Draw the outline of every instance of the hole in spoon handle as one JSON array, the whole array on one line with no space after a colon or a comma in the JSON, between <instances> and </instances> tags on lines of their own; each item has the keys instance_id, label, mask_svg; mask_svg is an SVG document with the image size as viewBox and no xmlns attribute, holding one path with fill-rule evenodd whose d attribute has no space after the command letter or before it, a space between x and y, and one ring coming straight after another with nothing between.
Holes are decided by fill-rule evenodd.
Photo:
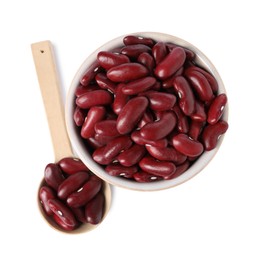
<instances>
[{"instance_id":1,"label":"hole in spoon handle","mask_svg":"<svg viewBox=\"0 0 256 260\"><path fill-rule=\"evenodd\" d=\"M63 104L61 97L60 90L60 83L56 66L53 49L52 45L50 41L44 41L31 44L32 53L37 74L39 84L44 105L46 113L51 136L56 161L69 156L73 156L71 145L68 136L66 129Z\"/></svg>"}]
</instances>

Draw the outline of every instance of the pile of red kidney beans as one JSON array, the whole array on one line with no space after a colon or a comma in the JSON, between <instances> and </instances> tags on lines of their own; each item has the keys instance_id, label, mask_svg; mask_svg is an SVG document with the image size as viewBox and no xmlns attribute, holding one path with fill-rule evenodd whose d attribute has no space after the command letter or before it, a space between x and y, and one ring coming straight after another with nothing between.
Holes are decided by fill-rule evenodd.
<instances>
[{"instance_id":1,"label":"pile of red kidney beans","mask_svg":"<svg viewBox=\"0 0 256 260\"><path fill-rule=\"evenodd\" d=\"M206 151L212 150L216 147L219 137L227 131L228 123L221 118L227 101L226 93L219 94L218 84L214 76L204 69L198 66L194 61L195 55L191 50L178 46L172 43L154 41L153 39L130 35L123 38L124 45L114 50L99 52L95 61L85 72L76 91L74 120L85 143L91 150L92 158L99 164L103 166L107 173L113 176L119 176L140 182L147 182L159 180L167 180L177 177L185 171Z\"/></svg>"},{"instance_id":2,"label":"pile of red kidney beans","mask_svg":"<svg viewBox=\"0 0 256 260\"><path fill-rule=\"evenodd\" d=\"M68 231L75 230L83 224L89 223L95 225L101 222L104 212L105 197L103 191L103 183L101 179L91 173L81 160L67 157L62 159L56 163L51 163L46 166L44 174L44 183L39 191L39 199L45 214L49 217L62 229Z\"/></svg>"}]
</instances>

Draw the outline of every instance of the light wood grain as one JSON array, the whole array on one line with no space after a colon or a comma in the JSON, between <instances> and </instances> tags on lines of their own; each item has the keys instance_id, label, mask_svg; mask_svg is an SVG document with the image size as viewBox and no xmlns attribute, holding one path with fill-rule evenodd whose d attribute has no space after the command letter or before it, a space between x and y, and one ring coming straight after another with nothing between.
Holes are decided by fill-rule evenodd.
<instances>
[{"instance_id":1,"label":"light wood grain","mask_svg":"<svg viewBox=\"0 0 256 260\"><path fill-rule=\"evenodd\" d=\"M55 157L56 162L61 159L65 157L72 157L73 155L71 146L66 129L64 113L63 105L63 101L61 100L60 87L60 83L54 55L53 51L53 47L50 41L44 41L31 44L31 47L36 70L39 84L46 113L51 136Z\"/></svg>"}]
</instances>

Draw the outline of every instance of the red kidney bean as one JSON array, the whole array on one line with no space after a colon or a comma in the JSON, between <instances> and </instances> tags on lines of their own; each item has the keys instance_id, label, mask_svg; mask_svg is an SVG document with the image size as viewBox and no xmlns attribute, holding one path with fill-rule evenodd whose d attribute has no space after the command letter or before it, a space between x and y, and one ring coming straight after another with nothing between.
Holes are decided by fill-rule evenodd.
<instances>
[{"instance_id":1,"label":"red kidney bean","mask_svg":"<svg viewBox=\"0 0 256 260\"><path fill-rule=\"evenodd\" d=\"M96 133L95 133L94 137L96 141L98 141L101 145L102 146L106 145L108 143L114 139L116 137L114 136L108 136ZM120 137L120 134L119 135Z\"/></svg>"},{"instance_id":2,"label":"red kidney bean","mask_svg":"<svg viewBox=\"0 0 256 260\"><path fill-rule=\"evenodd\" d=\"M95 62L91 64L85 72L83 76L80 81L81 85L85 86L89 85L89 83L93 80L95 76L100 70L100 66L98 62L99 61L95 61Z\"/></svg>"},{"instance_id":3,"label":"red kidney bean","mask_svg":"<svg viewBox=\"0 0 256 260\"><path fill-rule=\"evenodd\" d=\"M132 142L129 136L119 136L121 137L117 137L109 142L106 146L96 149L93 154L93 159L99 163L104 165L107 164L111 163L119 154L122 150L126 150L127 149L132 145Z\"/></svg>"},{"instance_id":4,"label":"red kidney bean","mask_svg":"<svg viewBox=\"0 0 256 260\"><path fill-rule=\"evenodd\" d=\"M86 93L94 90L98 90L99 89L98 85L97 85L94 83L86 86L84 86L80 84L77 88L75 93L76 97L82 96L82 95Z\"/></svg>"},{"instance_id":5,"label":"red kidney bean","mask_svg":"<svg viewBox=\"0 0 256 260\"><path fill-rule=\"evenodd\" d=\"M97 122L99 122L104 119L106 115L106 111L105 107L101 106L94 106L89 109L87 116L85 119L81 129L81 136L86 139L87 138L93 137L95 133L94 127Z\"/></svg>"},{"instance_id":6,"label":"red kidney bean","mask_svg":"<svg viewBox=\"0 0 256 260\"><path fill-rule=\"evenodd\" d=\"M153 46L152 50L152 54L155 60L155 63L158 64L167 56L168 52L166 45L164 42L158 42Z\"/></svg>"},{"instance_id":7,"label":"red kidney bean","mask_svg":"<svg viewBox=\"0 0 256 260\"><path fill-rule=\"evenodd\" d=\"M116 90L115 97L114 102L113 100L112 108L115 114L119 115L119 113L120 113L122 109L128 101L129 100L129 96L125 95L122 91L122 89L124 85L124 83L120 83L117 88Z\"/></svg>"},{"instance_id":8,"label":"red kidney bean","mask_svg":"<svg viewBox=\"0 0 256 260\"><path fill-rule=\"evenodd\" d=\"M159 161L154 158L150 156L145 156L139 163L139 165L142 170L151 174L163 177L167 176L175 172L176 168L175 164L171 163L173 162L163 161Z\"/></svg>"},{"instance_id":9,"label":"red kidney bean","mask_svg":"<svg viewBox=\"0 0 256 260\"><path fill-rule=\"evenodd\" d=\"M174 136L172 140L173 145L176 150L183 154L187 156L192 156L190 157L198 156L203 152L204 148L202 144L198 141L194 140L187 135L185 134L179 134L175 136Z\"/></svg>"},{"instance_id":10,"label":"red kidney bean","mask_svg":"<svg viewBox=\"0 0 256 260\"><path fill-rule=\"evenodd\" d=\"M170 161L176 164L177 165L183 163L187 158L188 157L182 154L172 147L163 147L165 148L150 146L146 146L146 148L150 155L154 157L155 159L163 161Z\"/></svg>"},{"instance_id":11,"label":"red kidney bean","mask_svg":"<svg viewBox=\"0 0 256 260\"><path fill-rule=\"evenodd\" d=\"M199 137L205 124L205 122L203 122L192 120L190 126L189 133L188 131L188 136L195 140L198 140Z\"/></svg>"},{"instance_id":12,"label":"red kidney bean","mask_svg":"<svg viewBox=\"0 0 256 260\"><path fill-rule=\"evenodd\" d=\"M75 96L78 97L86 92L86 87L82 86L84 85L79 84L76 88L75 92Z\"/></svg>"},{"instance_id":13,"label":"red kidney bean","mask_svg":"<svg viewBox=\"0 0 256 260\"><path fill-rule=\"evenodd\" d=\"M214 98L209 108L208 113L207 121L209 124L213 124L217 123L223 114L225 106L227 102L227 98L226 94L223 93Z\"/></svg>"},{"instance_id":14,"label":"red kidney bean","mask_svg":"<svg viewBox=\"0 0 256 260\"><path fill-rule=\"evenodd\" d=\"M126 45L143 44L148 46L151 47L154 45L154 41L152 39L144 37L131 35L129 35L125 37L124 36L123 43Z\"/></svg>"},{"instance_id":15,"label":"red kidney bean","mask_svg":"<svg viewBox=\"0 0 256 260\"><path fill-rule=\"evenodd\" d=\"M209 83L212 89L213 93L217 93L218 89L218 84L216 79L208 72L201 68L197 66L191 66L185 70L193 70L197 71L201 73L205 76Z\"/></svg>"},{"instance_id":16,"label":"red kidney bean","mask_svg":"<svg viewBox=\"0 0 256 260\"><path fill-rule=\"evenodd\" d=\"M97 57L98 63L99 61L100 66L107 70L111 68L121 64L130 62L129 58L125 55L117 53L115 53L107 51L102 51L98 53Z\"/></svg>"},{"instance_id":17,"label":"red kidney bean","mask_svg":"<svg viewBox=\"0 0 256 260\"><path fill-rule=\"evenodd\" d=\"M64 180L65 179L63 175L61 170L57 164L51 163L47 165L44 172L44 178L47 184L56 191L57 191L59 186Z\"/></svg>"},{"instance_id":18,"label":"red kidney bean","mask_svg":"<svg viewBox=\"0 0 256 260\"><path fill-rule=\"evenodd\" d=\"M56 194L55 194L54 190L47 186L42 186L39 191L39 198L44 210L48 216L53 215L53 213L49 206L48 201L49 199L53 199L56 198Z\"/></svg>"},{"instance_id":19,"label":"red kidney bean","mask_svg":"<svg viewBox=\"0 0 256 260\"><path fill-rule=\"evenodd\" d=\"M77 98L76 101L77 106L84 109L88 109L95 106L106 105L111 104L113 99L113 97L111 93L105 90L93 90L95 91L88 92Z\"/></svg>"},{"instance_id":20,"label":"red kidney bean","mask_svg":"<svg viewBox=\"0 0 256 260\"><path fill-rule=\"evenodd\" d=\"M109 159L110 161L114 160L114 159L120 152L129 148L132 144L132 142L129 136L119 136L121 137L117 137L108 143L105 148L105 158Z\"/></svg>"},{"instance_id":21,"label":"red kidney bean","mask_svg":"<svg viewBox=\"0 0 256 260\"><path fill-rule=\"evenodd\" d=\"M82 223L86 223L85 214L85 206L81 206L83 207L76 208L72 208L72 212L73 212L77 220L81 222Z\"/></svg>"},{"instance_id":22,"label":"red kidney bean","mask_svg":"<svg viewBox=\"0 0 256 260\"><path fill-rule=\"evenodd\" d=\"M77 106L76 106L73 117L74 120L76 125L78 126L82 126L83 123L86 115L87 111L86 111L82 109Z\"/></svg>"},{"instance_id":23,"label":"red kidney bean","mask_svg":"<svg viewBox=\"0 0 256 260\"><path fill-rule=\"evenodd\" d=\"M144 95L149 99L149 104L151 109L157 111L164 111L169 110L173 107L176 102L176 96L166 93L154 91L148 91L144 93L141 94Z\"/></svg>"},{"instance_id":24,"label":"red kidney bean","mask_svg":"<svg viewBox=\"0 0 256 260\"><path fill-rule=\"evenodd\" d=\"M108 165L107 165L105 169L108 174L112 176L121 176L127 178L132 178L134 174L138 171L138 167L136 166L131 166L127 167L122 165L118 163L112 163Z\"/></svg>"},{"instance_id":25,"label":"red kidney bean","mask_svg":"<svg viewBox=\"0 0 256 260\"><path fill-rule=\"evenodd\" d=\"M147 90L151 88L156 83L156 79L153 77L148 76L148 77L143 78L128 82L128 83L123 86L122 91L124 94L129 95L135 95L142 92Z\"/></svg>"},{"instance_id":26,"label":"red kidney bean","mask_svg":"<svg viewBox=\"0 0 256 260\"><path fill-rule=\"evenodd\" d=\"M133 146L118 155L117 159L121 165L122 164L124 166L128 166L126 167L132 166L136 164L142 159L146 152L145 147L141 145L135 144Z\"/></svg>"},{"instance_id":27,"label":"red kidney bean","mask_svg":"<svg viewBox=\"0 0 256 260\"><path fill-rule=\"evenodd\" d=\"M135 173L133 176L134 179L138 182L142 183L151 182L159 180L162 180L163 178L159 176L158 176L142 171Z\"/></svg>"},{"instance_id":28,"label":"red kidney bean","mask_svg":"<svg viewBox=\"0 0 256 260\"><path fill-rule=\"evenodd\" d=\"M177 76L181 76L183 73L184 69L183 65L181 68L176 71L173 75L165 80L162 81L162 86L165 90L166 89L173 87L173 84L174 80Z\"/></svg>"},{"instance_id":29,"label":"red kidney bean","mask_svg":"<svg viewBox=\"0 0 256 260\"><path fill-rule=\"evenodd\" d=\"M180 133L187 133L189 130L189 125L187 116L184 114L178 105L175 105L172 110L174 111L177 117L177 128Z\"/></svg>"},{"instance_id":30,"label":"red kidney bean","mask_svg":"<svg viewBox=\"0 0 256 260\"><path fill-rule=\"evenodd\" d=\"M196 161L199 157L200 156L195 156L191 157L193 156L188 156L187 159L189 162L193 162Z\"/></svg>"},{"instance_id":31,"label":"red kidney bean","mask_svg":"<svg viewBox=\"0 0 256 260\"><path fill-rule=\"evenodd\" d=\"M190 115L191 119L195 121L201 122L205 122L206 120L206 114L205 110L204 103L198 100L196 100L195 103L195 109L194 113Z\"/></svg>"},{"instance_id":32,"label":"red kidney bean","mask_svg":"<svg viewBox=\"0 0 256 260\"><path fill-rule=\"evenodd\" d=\"M121 53L131 58L138 58L139 55L144 52L151 52L151 48L149 46L142 44L135 44L133 45L128 45L124 47L121 49Z\"/></svg>"},{"instance_id":33,"label":"red kidney bean","mask_svg":"<svg viewBox=\"0 0 256 260\"><path fill-rule=\"evenodd\" d=\"M114 82L125 82L134 80L147 76L149 72L148 71L146 67L138 63L126 63L114 67L107 71L107 77Z\"/></svg>"},{"instance_id":34,"label":"red kidney bean","mask_svg":"<svg viewBox=\"0 0 256 260\"><path fill-rule=\"evenodd\" d=\"M104 198L103 194L99 192L93 199L89 201L85 207L85 216L86 222L91 224L95 225L100 223L103 217L104 203Z\"/></svg>"},{"instance_id":35,"label":"red kidney bean","mask_svg":"<svg viewBox=\"0 0 256 260\"><path fill-rule=\"evenodd\" d=\"M138 127L141 128L145 125L150 122L153 122L154 120L153 114L148 110L146 110L138 124Z\"/></svg>"},{"instance_id":36,"label":"red kidney bean","mask_svg":"<svg viewBox=\"0 0 256 260\"><path fill-rule=\"evenodd\" d=\"M105 144L104 146L98 148L94 150L92 156L93 160L97 162L99 164L103 165L107 165L113 161L106 158L105 157L105 146L106 148Z\"/></svg>"},{"instance_id":37,"label":"red kidney bean","mask_svg":"<svg viewBox=\"0 0 256 260\"><path fill-rule=\"evenodd\" d=\"M205 150L208 151L214 149L217 145L218 140L222 134L223 135L226 132L228 128L228 123L225 121L221 120L216 123L217 124L211 125L207 125L204 129L202 133L202 139L204 146Z\"/></svg>"},{"instance_id":38,"label":"red kidney bean","mask_svg":"<svg viewBox=\"0 0 256 260\"><path fill-rule=\"evenodd\" d=\"M186 55L184 49L180 47L176 47L156 66L155 73L156 76L161 79L164 80L173 75L176 71L182 67L185 61Z\"/></svg>"},{"instance_id":39,"label":"red kidney bean","mask_svg":"<svg viewBox=\"0 0 256 260\"><path fill-rule=\"evenodd\" d=\"M182 47L184 50L186 54L186 59L189 60L189 61L194 59L195 55L196 54L192 51L186 48ZM177 47L181 47L181 46L171 43L166 43L167 48L171 51L175 48Z\"/></svg>"},{"instance_id":40,"label":"red kidney bean","mask_svg":"<svg viewBox=\"0 0 256 260\"><path fill-rule=\"evenodd\" d=\"M108 90L112 92L113 93L115 93L117 87L115 83L108 79L105 73L101 72L103 73L98 73L95 77L95 79L97 83L100 88Z\"/></svg>"},{"instance_id":41,"label":"red kidney bean","mask_svg":"<svg viewBox=\"0 0 256 260\"><path fill-rule=\"evenodd\" d=\"M167 139L165 138L163 138L158 140L152 141L154 140L148 140L142 137L139 130L134 130L136 131L133 131L131 135L131 139L136 143L140 145L150 145L158 147L166 147L168 143Z\"/></svg>"},{"instance_id":42,"label":"red kidney bean","mask_svg":"<svg viewBox=\"0 0 256 260\"><path fill-rule=\"evenodd\" d=\"M64 173L69 174L69 175L74 174L77 172L84 171L88 172L89 170L85 164L79 159L78 158L64 157L66 158L62 158L58 163L58 164Z\"/></svg>"},{"instance_id":43,"label":"red kidney bean","mask_svg":"<svg viewBox=\"0 0 256 260\"><path fill-rule=\"evenodd\" d=\"M184 48L186 55L186 59L189 60L193 60L195 57L195 53L192 51L188 49Z\"/></svg>"},{"instance_id":44,"label":"red kidney bean","mask_svg":"<svg viewBox=\"0 0 256 260\"><path fill-rule=\"evenodd\" d=\"M97 122L94 127L95 131L97 134L112 137L116 137L120 135L118 131L117 130L117 121L115 120L102 120L104 121Z\"/></svg>"},{"instance_id":45,"label":"red kidney bean","mask_svg":"<svg viewBox=\"0 0 256 260\"><path fill-rule=\"evenodd\" d=\"M89 202L100 190L102 185L102 181L96 176L92 175L88 181L82 186L82 188L73 193L69 195L67 199L67 203L70 207L75 208L77 208L83 206Z\"/></svg>"},{"instance_id":46,"label":"red kidney bean","mask_svg":"<svg viewBox=\"0 0 256 260\"><path fill-rule=\"evenodd\" d=\"M141 128L140 133L142 137L149 140L153 140L153 141L161 139L167 136L174 128L176 124L176 117L173 112L167 112L163 114L163 115L160 119L160 120L150 123L146 124L145 126Z\"/></svg>"},{"instance_id":47,"label":"red kidney bean","mask_svg":"<svg viewBox=\"0 0 256 260\"><path fill-rule=\"evenodd\" d=\"M189 167L190 166L190 162L189 161L185 161L183 164L176 166L176 169L174 173L168 176L164 177L165 180L168 180L176 178L186 171Z\"/></svg>"},{"instance_id":48,"label":"red kidney bean","mask_svg":"<svg viewBox=\"0 0 256 260\"><path fill-rule=\"evenodd\" d=\"M67 178L59 185L57 194L60 199L65 199L72 193L79 189L89 178L89 174L86 172L78 172L72 175L71 175Z\"/></svg>"},{"instance_id":49,"label":"red kidney bean","mask_svg":"<svg viewBox=\"0 0 256 260\"><path fill-rule=\"evenodd\" d=\"M132 131L143 115L148 105L148 101L147 98L143 97L134 97L134 98L128 101L119 114L117 120L117 129L120 134L126 134Z\"/></svg>"},{"instance_id":50,"label":"red kidney bean","mask_svg":"<svg viewBox=\"0 0 256 260\"><path fill-rule=\"evenodd\" d=\"M173 83L174 88L176 91L179 97L179 105L185 115L190 115L194 112L195 106L195 99L194 95L190 86L185 78L181 76L177 76L174 80Z\"/></svg>"},{"instance_id":51,"label":"red kidney bean","mask_svg":"<svg viewBox=\"0 0 256 260\"><path fill-rule=\"evenodd\" d=\"M75 227L67 225L68 224L64 223L60 217L61 216L59 216L55 214L53 215L53 219L57 225L61 228L66 231L72 231L80 226L79 225L79 224L76 226Z\"/></svg>"},{"instance_id":52,"label":"red kidney bean","mask_svg":"<svg viewBox=\"0 0 256 260\"><path fill-rule=\"evenodd\" d=\"M185 72L185 75L191 84L191 85L198 95L201 100L204 101L209 101L212 99L213 95L212 89L209 83L203 74L197 71L196 71L189 70Z\"/></svg>"},{"instance_id":53,"label":"red kidney bean","mask_svg":"<svg viewBox=\"0 0 256 260\"><path fill-rule=\"evenodd\" d=\"M49 199L48 202L50 208L57 217L58 218L55 218L56 223L61 225L61 227L67 230L73 230L77 227L78 223L74 215L70 209L63 203L60 201L56 199ZM60 221L64 223L64 225L61 224Z\"/></svg>"},{"instance_id":54,"label":"red kidney bean","mask_svg":"<svg viewBox=\"0 0 256 260\"><path fill-rule=\"evenodd\" d=\"M94 138L96 137L92 137L87 139L86 138L86 142L89 146L91 148L94 150L103 146L105 145L99 142L99 141Z\"/></svg>"},{"instance_id":55,"label":"red kidney bean","mask_svg":"<svg viewBox=\"0 0 256 260\"><path fill-rule=\"evenodd\" d=\"M201 72L206 78L208 81L212 89L213 93L217 93L218 91L218 85L217 81L211 74L200 68L199 70L199 67L197 67L197 71Z\"/></svg>"},{"instance_id":56,"label":"red kidney bean","mask_svg":"<svg viewBox=\"0 0 256 260\"><path fill-rule=\"evenodd\" d=\"M154 59L149 53L145 52L142 53L138 56L137 61L146 67L150 73L153 73L153 69L155 68L155 63Z\"/></svg>"}]
</instances>

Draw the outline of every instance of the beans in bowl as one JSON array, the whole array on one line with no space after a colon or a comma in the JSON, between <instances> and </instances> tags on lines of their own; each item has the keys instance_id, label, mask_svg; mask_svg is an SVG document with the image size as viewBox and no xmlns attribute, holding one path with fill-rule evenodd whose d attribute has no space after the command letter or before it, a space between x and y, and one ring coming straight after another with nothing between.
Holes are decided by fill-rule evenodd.
<instances>
[{"instance_id":1,"label":"beans in bowl","mask_svg":"<svg viewBox=\"0 0 256 260\"><path fill-rule=\"evenodd\" d=\"M74 121L87 147L91 149L92 158L103 167L108 174L133 180L139 182L147 182L172 179L182 174L201 156L204 151L210 151L216 147L219 137L227 131L228 123L221 118L227 103L227 97L225 93L219 93L218 83L212 74L196 64L195 59L195 54L190 50L169 42L157 42L150 38L129 35L123 38L123 45L111 51L100 51L95 61L85 72L75 93L76 97L75 102Z\"/></svg>"}]
</instances>

